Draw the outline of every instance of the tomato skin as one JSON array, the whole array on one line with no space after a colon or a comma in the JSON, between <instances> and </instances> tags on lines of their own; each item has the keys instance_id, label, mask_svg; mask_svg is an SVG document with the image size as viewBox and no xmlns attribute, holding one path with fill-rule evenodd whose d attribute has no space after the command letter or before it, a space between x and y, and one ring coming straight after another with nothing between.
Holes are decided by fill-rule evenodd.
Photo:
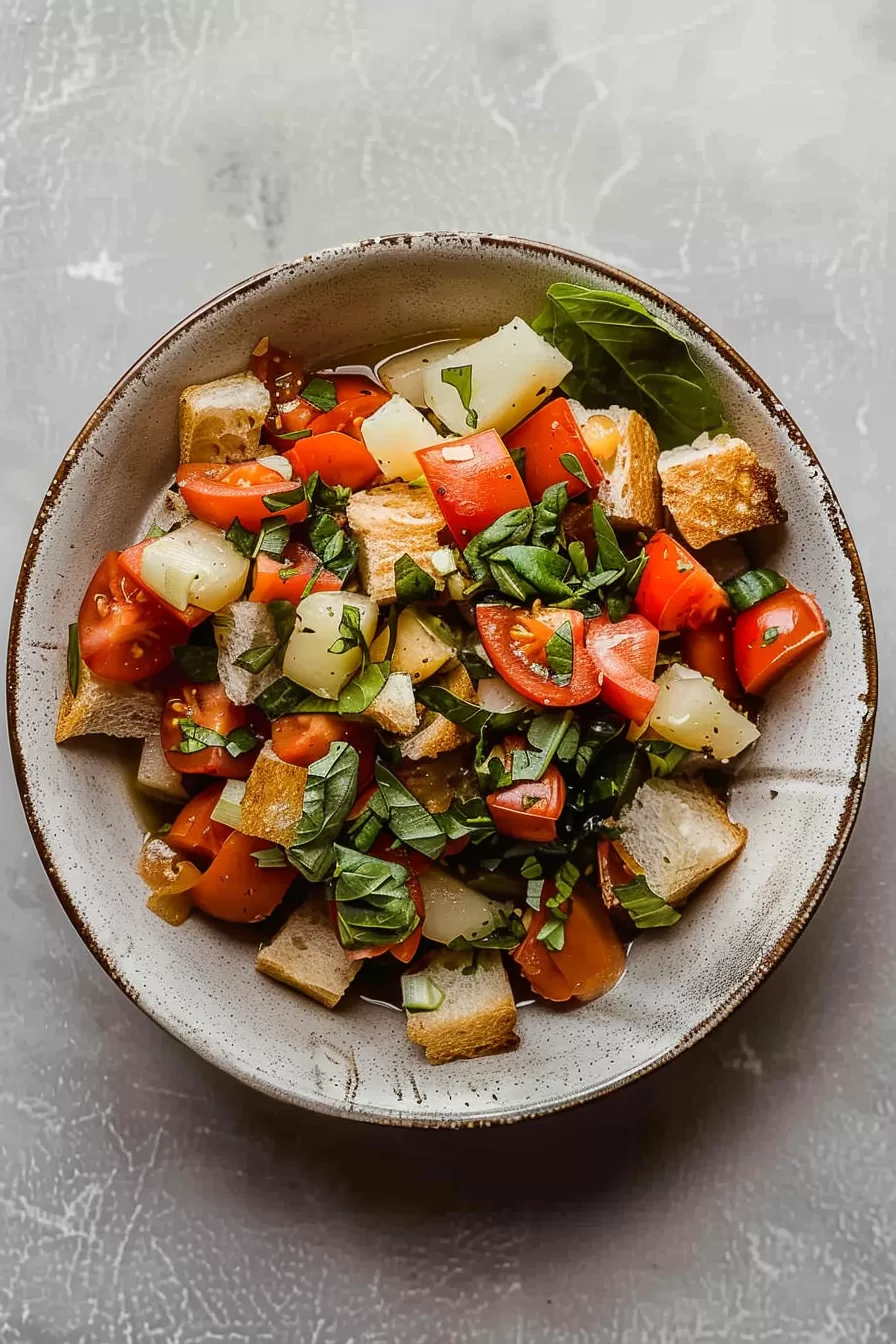
<instances>
[{"instance_id":1,"label":"tomato skin","mask_svg":"<svg viewBox=\"0 0 896 1344\"><path fill-rule=\"evenodd\" d=\"M517 839L545 843L557 839L557 821L562 813L566 798L566 785L557 767L551 763L539 781L521 781L486 795L486 803L498 832ZM502 744L505 768L509 773L513 751L526 749L526 739L521 735L509 735Z\"/></svg>"},{"instance_id":2,"label":"tomato skin","mask_svg":"<svg viewBox=\"0 0 896 1344\"><path fill-rule=\"evenodd\" d=\"M730 606L727 595L710 574L689 552L667 533L659 531L646 544L647 563L643 572L634 601L635 608L662 632L676 632L683 628L700 626L707 623L721 610Z\"/></svg>"},{"instance_id":3,"label":"tomato skin","mask_svg":"<svg viewBox=\"0 0 896 1344\"><path fill-rule=\"evenodd\" d=\"M241 923L255 923L269 916L282 901L296 874L291 865L281 868L260 868L251 854L271 848L270 842L232 831L201 878L189 891L193 904L208 915L228 922Z\"/></svg>"},{"instance_id":4,"label":"tomato skin","mask_svg":"<svg viewBox=\"0 0 896 1344\"><path fill-rule=\"evenodd\" d=\"M243 468L224 465L191 464L179 467L176 477L184 502L196 518L226 531L236 518L246 530L258 532L263 522L273 517L291 524L302 521L307 515L307 501L303 500L285 509L270 511L263 502L264 497L291 492L297 488L296 481L288 481L258 463L269 479L253 484L237 485L241 475L248 480L250 473ZM276 474L277 482L270 479Z\"/></svg>"},{"instance_id":5,"label":"tomato skin","mask_svg":"<svg viewBox=\"0 0 896 1344\"><path fill-rule=\"evenodd\" d=\"M680 642L682 658L685 664L711 680L728 700L737 701L742 698L743 691L735 666L732 613L723 610L708 623L696 629L686 629L681 632Z\"/></svg>"},{"instance_id":6,"label":"tomato skin","mask_svg":"<svg viewBox=\"0 0 896 1344\"><path fill-rule=\"evenodd\" d=\"M82 601L78 617L78 633L81 655L90 671L100 678L130 683L145 679L164 669L173 661L172 646L182 640L182 629L172 620L168 610L141 586L134 583L127 571L121 567L119 553L110 550L105 556L93 577Z\"/></svg>"},{"instance_id":7,"label":"tomato skin","mask_svg":"<svg viewBox=\"0 0 896 1344\"><path fill-rule=\"evenodd\" d=\"M352 745L359 754L358 789L365 789L373 778L375 760L376 734L373 726L344 721L339 715L326 713L299 713L281 716L272 723L272 748L279 758L292 765L309 766L326 755L332 742L343 741Z\"/></svg>"},{"instance_id":8,"label":"tomato skin","mask_svg":"<svg viewBox=\"0 0 896 1344\"><path fill-rule=\"evenodd\" d=\"M194 628L210 617L211 613L197 606L190 604L182 611L167 602L145 584L142 577L142 559L144 550L158 538L147 538L122 552L119 557L119 564L122 572L182 627ZM183 642L183 633L176 642Z\"/></svg>"},{"instance_id":9,"label":"tomato skin","mask_svg":"<svg viewBox=\"0 0 896 1344\"><path fill-rule=\"evenodd\" d=\"M253 602L266 603L276 600L286 600L297 605L304 595L309 580L317 569L320 562L314 553L297 542L289 542L280 559L261 552L256 559L250 598ZM309 592L335 591L342 588L343 580L324 567L317 576ZM280 572L285 569L298 569L298 573L286 579L280 579Z\"/></svg>"},{"instance_id":10,"label":"tomato skin","mask_svg":"<svg viewBox=\"0 0 896 1344\"><path fill-rule=\"evenodd\" d=\"M613 710L639 725L649 716L659 691L653 679L659 642L659 631L644 616L629 614L616 623L611 622L608 616L602 615L587 622L585 639L588 653L602 678L601 699Z\"/></svg>"},{"instance_id":11,"label":"tomato skin","mask_svg":"<svg viewBox=\"0 0 896 1344\"><path fill-rule=\"evenodd\" d=\"M306 481L316 470L327 485L345 485L354 490L364 488L381 473L379 467L361 440L342 432L332 431L323 433L313 433L311 437L301 439L291 444L285 455L296 475Z\"/></svg>"},{"instance_id":12,"label":"tomato skin","mask_svg":"<svg viewBox=\"0 0 896 1344\"><path fill-rule=\"evenodd\" d=\"M322 375L334 383L338 401L335 409L317 414L308 426L314 436L335 431L343 433L357 440L361 439L360 425L362 421L377 410L390 399L390 394L367 378L359 375Z\"/></svg>"},{"instance_id":13,"label":"tomato skin","mask_svg":"<svg viewBox=\"0 0 896 1344\"><path fill-rule=\"evenodd\" d=\"M219 852L224 842L232 832L232 828L213 820L211 814L220 798L224 786L223 782L210 785L185 803L171 827L165 838L173 848L193 861L211 862Z\"/></svg>"},{"instance_id":14,"label":"tomato skin","mask_svg":"<svg viewBox=\"0 0 896 1344\"><path fill-rule=\"evenodd\" d=\"M524 472L525 485L532 503L539 502L549 487L560 482L566 482L568 499L578 496L599 485L604 478L604 473L590 453L567 398L556 398L541 407L504 437L507 450L525 449ZM563 466L559 459L563 453L571 453L577 457L588 480L587 486Z\"/></svg>"},{"instance_id":15,"label":"tomato skin","mask_svg":"<svg viewBox=\"0 0 896 1344\"><path fill-rule=\"evenodd\" d=\"M161 740L167 761L172 768L182 773L211 775L219 778L246 779L251 772L258 750L232 757L224 747L207 747L192 753L183 753L177 750L183 738L178 720L188 717L201 726L211 729L225 736L236 728L249 726L249 708L235 705L229 700L221 682L185 683L180 692L169 698L163 711L161 725Z\"/></svg>"},{"instance_id":16,"label":"tomato skin","mask_svg":"<svg viewBox=\"0 0 896 1344\"><path fill-rule=\"evenodd\" d=\"M551 952L537 937L550 913L545 903L556 893L554 882L546 882L542 894L542 907L532 918L525 940L512 954L526 976L534 992L551 1001L564 1002L573 998L586 1002L605 994L618 982L625 969L625 950L602 903L583 882L574 889L565 926L564 947L558 952Z\"/></svg>"},{"instance_id":17,"label":"tomato skin","mask_svg":"<svg viewBox=\"0 0 896 1344\"><path fill-rule=\"evenodd\" d=\"M581 613L570 609L544 608L533 619L525 609L481 603L476 607L476 618L479 635L495 669L518 692L544 706L563 707L583 704L597 697L600 689L600 677L586 651L584 641L584 619ZM522 628L525 621L532 622L545 626L553 633L566 621L570 622L573 640L573 672L568 686L560 686L548 680L548 664L528 656L513 631Z\"/></svg>"},{"instance_id":18,"label":"tomato skin","mask_svg":"<svg viewBox=\"0 0 896 1344\"><path fill-rule=\"evenodd\" d=\"M432 861L421 854L401 847L392 848L393 840L391 833L383 832L372 845L369 852L376 857L402 865L407 870L409 893L419 917L418 925L407 938L391 946L370 947L346 952L349 959L356 960L370 959L388 951L400 962L408 964L416 955L421 939L425 911L422 888L418 879L418 874L432 866ZM373 790L369 790L364 800L365 804ZM332 908L337 902L331 902Z\"/></svg>"},{"instance_id":19,"label":"tomato skin","mask_svg":"<svg viewBox=\"0 0 896 1344\"><path fill-rule=\"evenodd\" d=\"M421 449L415 454L455 542L462 549L481 531L510 510L527 507L530 502L524 483L503 442L495 430L491 429L461 439ZM468 445L474 454L469 460L445 460L443 449L456 449Z\"/></svg>"},{"instance_id":20,"label":"tomato skin","mask_svg":"<svg viewBox=\"0 0 896 1344\"><path fill-rule=\"evenodd\" d=\"M736 671L747 694L761 695L787 671L827 639L827 627L823 613L815 597L789 586L737 615L734 626L733 646ZM766 631L777 630L777 635L771 643L763 644Z\"/></svg>"}]
</instances>

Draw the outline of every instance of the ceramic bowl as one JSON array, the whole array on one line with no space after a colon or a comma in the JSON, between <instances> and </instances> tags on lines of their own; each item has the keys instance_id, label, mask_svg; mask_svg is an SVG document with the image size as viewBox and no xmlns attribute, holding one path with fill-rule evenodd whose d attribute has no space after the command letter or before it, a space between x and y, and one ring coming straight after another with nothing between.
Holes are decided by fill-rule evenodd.
<instances>
[{"instance_id":1,"label":"ceramic bowl","mask_svg":"<svg viewBox=\"0 0 896 1344\"><path fill-rule=\"evenodd\" d=\"M846 523L818 461L784 407L742 359L701 321L643 283L591 259L538 243L487 236L446 234L375 239L279 265L211 301L162 338L116 384L70 448L47 493L29 544L16 594L9 661L9 711L13 756L26 813L45 868L73 923L102 965L136 1004L203 1057L265 1093L327 1113L378 1122L443 1125L508 1121L565 1108L618 1087L675 1056L717 1024L760 983L798 937L829 884L854 823L867 766L875 705L876 670L872 621L863 575ZM302 355L310 367L327 366L376 343L394 348L487 328L539 311L548 285L559 279L633 294L687 338L721 395L729 420L775 470L791 524L761 544L761 558L817 594L833 628L829 643L775 689L763 714L761 740L734 782L731 813L751 831L744 854L702 893L676 927L638 938L625 977L606 998L569 1015L535 1005L519 1011L520 1050L511 1054L432 1068L407 1041L401 1015L355 999L334 1013L255 972L253 937L196 917L174 930L145 910L146 891L133 869L144 826L125 782L128 769L116 744L98 738L54 746L54 724L65 673L64 634L102 553L131 543L176 463L176 403L182 387L240 370L262 333Z\"/></svg>"}]
</instances>

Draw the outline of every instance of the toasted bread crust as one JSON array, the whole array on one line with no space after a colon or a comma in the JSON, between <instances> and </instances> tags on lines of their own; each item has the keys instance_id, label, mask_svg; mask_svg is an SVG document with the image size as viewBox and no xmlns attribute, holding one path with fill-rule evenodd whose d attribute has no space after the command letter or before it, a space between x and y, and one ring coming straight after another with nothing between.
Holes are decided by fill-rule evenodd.
<instances>
[{"instance_id":1,"label":"toasted bread crust","mask_svg":"<svg viewBox=\"0 0 896 1344\"><path fill-rule=\"evenodd\" d=\"M742 439L720 434L711 439L705 434L695 441L691 452L676 450L661 457L659 465L663 500L684 540L695 549L756 528L786 521L788 515L778 499L775 471L759 463L755 453Z\"/></svg>"},{"instance_id":2,"label":"toasted bread crust","mask_svg":"<svg viewBox=\"0 0 896 1344\"><path fill-rule=\"evenodd\" d=\"M414 736L401 745L402 756L412 760L435 757L463 746L473 740L473 734L439 714L435 714ZM460 665L443 676L435 679L435 683L444 687L460 698L472 704L476 704L476 691L465 668Z\"/></svg>"},{"instance_id":3,"label":"toasted bread crust","mask_svg":"<svg viewBox=\"0 0 896 1344\"><path fill-rule=\"evenodd\" d=\"M146 738L158 733L162 709L162 700L159 694L129 684L105 681L94 676L81 659L77 696L73 696L67 684L60 704L55 734L56 743L61 743L72 737L93 733L123 738Z\"/></svg>"},{"instance_id":4,"label":"toasted bread crust","mask_svg":"<svg viewBox=\"0 0 896 1344\"><path fill-rule=\"evenodd\" d=\"M725 806L701 778L687 779L652 779L643 784L618 819L623 845L638 866L642 868L652 889L670 905L679 906L714 873L734 859L744 847L748 833L745 827L731 820ZM687 822L690 843L684 846L682 822ZM696 855L703 856L699 868L694 862ZM680 851L684 848L687 854L682 859Z\"/></svg>"},{"instance_id":5,"label":"toasted bread crust","mask_svg":"<svg viewBox=\"0 0 896 1344\"><path fill-rule=\"evenodd\" d=\"M335 1007L361 967L361 961L350 959L344 951L330 922L326 902L309 898L287 920L270 944L260 949L256 961L257 970L298 990L329 1008Z\"/></svg>"}]
</instances>

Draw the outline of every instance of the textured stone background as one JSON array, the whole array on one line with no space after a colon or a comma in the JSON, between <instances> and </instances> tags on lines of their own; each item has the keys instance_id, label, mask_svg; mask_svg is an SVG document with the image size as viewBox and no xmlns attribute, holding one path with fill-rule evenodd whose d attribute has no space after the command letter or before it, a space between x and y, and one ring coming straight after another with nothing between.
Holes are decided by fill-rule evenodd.
<instances>
[{"instance_id":1,"label":"textured stone background","mask_svg":"<svg viewBox=\"0 0 896 1344\"><path fill-rule=\"evenodd\" d=\"M69 925L39 867L4 762L0 980L0 1339L15 1344L198 1344L608 1341L865 1344L896 1340L896 1138L892 870L894 728L891 696L893 562L886 543L894 479L892 420L896 292L891 262L896 25L893 0L631 0L331 0L8 0L0 9L0 277L4 343L0 509L4 610L38 502L69 441L112 382L151 341L202 300L274 261L369 234L447 226L524 234L586 249L651 280L711 321L772 382L815 444L856 532L879 616L884 698L867 800L848 856L820 914L775 977L726 1025L661 1074L578 1112L505 1130L452 1134L377 1130L284 1109L248 1093L167 1038L107 981Z\"/></svg>"}]
</instances>

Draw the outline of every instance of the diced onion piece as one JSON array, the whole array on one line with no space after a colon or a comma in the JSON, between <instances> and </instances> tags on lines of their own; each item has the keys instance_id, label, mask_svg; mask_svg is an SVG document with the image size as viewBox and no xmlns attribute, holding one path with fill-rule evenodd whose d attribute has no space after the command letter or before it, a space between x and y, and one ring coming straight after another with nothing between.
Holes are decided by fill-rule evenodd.
<instances>
[{"instance_id":1,"label":"diced onion piece","mask_svg":"<svg viewBox=\"0 0 896 1344\"><path fill-rule=\"evenodd\" d=\"M432 566L439 575L443 576L447 576L455 572L457 568L454 552L448 547L443 547L433 552L431 558Z\"/></svg>"},{"instance_id":2,"label":"diced onion piece","mask_svg":"<svg viewBox=\"0 0 896 1344\"><path fill-rule=\"evenodd\" d=\"M404 974L401 978L402 996L402 1006L408 1012L431 1011L437 1010L445 1000L445 992L435 984L429 974L423 973Z\"/></svg>"},{"instance_id":3,"label":"diced onion piece","mask_svg":"<svg viewBox=\"0 0 896 1344\"><path fill-rule=\"evenodd\" d=\"M293 479L293 469L291 464L285 457L278 455L269 455L262 458L262 465L277 472L283 479L288 481Z\"/></svg>"},{"instance_id":4,"label":"diced onion piece","mask_svg":"<svg viewBox=\"0 0 896 1344\"><path fill-rule=\"evenodd\" d=\"M481 707L490 712L497 713L514 712L533 709L538 710L542 708L518 692L498 675L481 679L477 685L477 698Z\"/></svg>"},{"instance_id":5,"label":"diced onion piece","mask_svg":"<svg viewBox=\"0 0 896 1344\"><path fill-rule=\"evenodd\" d=\"M221 530L201 521L192 521L146 546L141 558L141 578L150 589L180 611L192 604L212 613L241 597L251 562L229 542Z\"/></svg>"},{"instance_id":6,"label":"diced onion piece","mask_svg":"<svg viewBox=\"0 0 896 1344\"><path fill-rule=\"evenodd\" d=\"M418 875L424 898L425 916L422 933L425 938L447 945L457 938L473 940L485 937L501 924L508 908L490 899L461 881L439 866L433 866Z\"/></svg>"},{"instance_id":7,"label":"diced onion piece","mask_svg":"<svg viewBox=\"0 0 896 1344\"><path fill-rule=\"evenodd\" d=\"M716 760L728 760L760 737L759 730L748 718L734 709L713 683L698 672L677 663L667 669L658 680L659 693L649 720L650 727L666 740L695 751L708 749Z\"/></svg>"},{"instance_id":8,"label":"diced onion piece","mask_svg":"<svg viewBox=\"0 0 896 1344\"><path fill-rule=\"evenodd\" d=\"M407 400L400 396L394 396L361 423L361 433L366 447L385 476L411 481L420 476L420 464L415 451L437 443L441 437L427 419Z\"/></svg>"},{"instance_id":9,"label":"diced onion piece","mask_svg":"<svg viewBox=\"0 0 896 1344\"><path fill-rule=\"evenodd\" d=\"M546 341L518 316L493 334L426 369L423 380L426 403L449 429L458 434L494 428L500 433L506 432L532 412L571 370L572 365L561 352ZM457 386L442 381L443 370L471 366L471 393L469 411L463 404Z\"/></svg>"},{"instance_id":10,"label":"diced onion piece","mask_svg":"<svg viewBox=\"0 0 896 1344\"><path fill-rule=\"evenodd\" d=\"M425 407L426 403L423 387L423 375L428 366L454 354L470 342L466 339L454 339L434 342L391 356L378 365L376 373L388 391L394 395L400 395L416 407Z\"/></svg>"},{"instance_id":11,"label":"diced onion piece","mask_svg":"<svg viewBox=\"0 0 896 1344\"><path fill-rule=\"evenodd\" d=\"M397 621L396 638L391 660L391 672L396 673L408 673L416 685L437 673L455 655L456 649L447 626L424 611L412 605L402 610ZM390 634L387 628L377 638L371 648L371 657L377 661L385 658Z\"/></svg>"},{"instance_id":12,"label":"diced onion piece","mask_svg":"<svg viewBox=\"0 0 896 1344\"><path fill-rule=\"evenodd\" d=\"M245 781L235 780L227 780L220 796L211 814L211 819L238 831L241 827L241 806L246 787Z\"/></svg>"},{"instance_id":13,"label":"diced onion piece","mask_svg":"<svg viewBox=\"0 0 896 1344\"><path fill-rule=\"evenodd\" d=\"M338 591L314 593L303 599L297 607L296 624L284 654L283 671L286 676L315 695L327 698L335 698L360 667L362 659L361 647L354 647L340 653L330 651L341 639L340 626L346 607L354 607L359 611L362 636L369 643L375 634L378 616L378 605L366 594Z\"/></svg>"}]
</instances>

